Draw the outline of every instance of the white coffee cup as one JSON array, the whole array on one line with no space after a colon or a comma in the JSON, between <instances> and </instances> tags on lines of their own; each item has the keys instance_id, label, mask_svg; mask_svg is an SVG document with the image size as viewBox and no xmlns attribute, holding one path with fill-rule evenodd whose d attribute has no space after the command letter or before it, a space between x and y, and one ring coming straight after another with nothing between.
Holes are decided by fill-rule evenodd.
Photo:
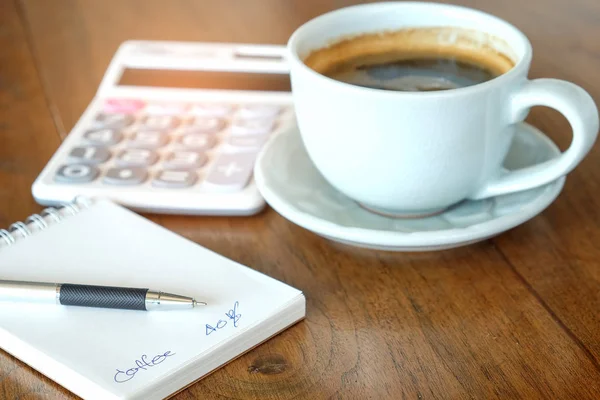
<instances>
[{"instance_id":1,"label":"white coffee cup","mask_svg":"<svg viewBox=\"0 0 600 400\"><path fill-rule=\"evenodd\" d=\"M431 3L397 2L360 5L332 11L307 22L295 31L288 42L288 57L291 67L292 90L298 125L304 145L315 166L333 187L368 208L389 214L415 216L435 213L465 199L479 199L527 189L546 184L567 174L584 158L596 140L599 125L597 108L589 94L580 87L565 81L550 79L527 80L533 49L523 33L507 22L486 13L463 7ZM337 81L316 72L304 64L303 60L308 54L341 38L364 33L403 29L410 27L458 27L477 30L502 40L487 45L498 46L499 51L510 53L516 64L510 71L491 80L472 86L443 91L421 92L403 92L366 88ZM511 144L516 124L524 120L533 105L547 106L559 111L567 118L573 130L573 139L569 148L558 158L533 166L510 172L503 169L502 164Z\"/></svg>"}]
</instances>

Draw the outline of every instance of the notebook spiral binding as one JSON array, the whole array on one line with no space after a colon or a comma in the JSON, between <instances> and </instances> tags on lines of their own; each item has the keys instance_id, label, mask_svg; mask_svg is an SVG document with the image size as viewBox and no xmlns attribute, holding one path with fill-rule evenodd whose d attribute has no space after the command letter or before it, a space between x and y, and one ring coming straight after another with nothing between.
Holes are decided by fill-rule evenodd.
<instances>
[{"instance_id":1,"label":"notebook spiral binding","mask_svg":"<svg viewBox=\"0 0 600 400\"><path fill-rule=\"evenodd\" d=\"M82 197L77 197L72 203L65 203L59 206L46 208L40 214L33 214L26 218L25 222L19 221L15 222L7 229L0 229L0 247L11 246L16 243L19 238L26 238L34 233L31 228L34 227L39 231L46 229L52 224L61 222L62 220L78 213L84 209L90 206L91 202L87 199Z\"/></svg>"}]
</instances>

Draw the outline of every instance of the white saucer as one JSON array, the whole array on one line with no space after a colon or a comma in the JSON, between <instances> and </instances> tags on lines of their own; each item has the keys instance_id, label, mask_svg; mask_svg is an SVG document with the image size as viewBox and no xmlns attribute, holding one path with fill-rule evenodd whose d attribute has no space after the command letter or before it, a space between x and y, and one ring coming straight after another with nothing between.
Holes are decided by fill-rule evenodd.
<instances>
[{"instance_id":1,"label":"white saucer","mask_svg":"<svg viewBox=\"0 0 600 400\"><path fill-rule=\"evenodd\" d=\"M262 150L255 165L255 179L259 190L269 205L285 218L306 229L334 241L361 247L397 251L414 251L439 250L461 246L484 240L521 224L538 214L553 202L563 188L565 177L544 186L517 193L476 201L465 201L436 216L417 219L388 218L367 211L332 187L316 169L306 153L297 128L275 136ZM544 161L558 156L559 151L552 141L535 128L527 124L521 124L505 162L506 169L516 169Z\"/></svg>"}]
</instances>

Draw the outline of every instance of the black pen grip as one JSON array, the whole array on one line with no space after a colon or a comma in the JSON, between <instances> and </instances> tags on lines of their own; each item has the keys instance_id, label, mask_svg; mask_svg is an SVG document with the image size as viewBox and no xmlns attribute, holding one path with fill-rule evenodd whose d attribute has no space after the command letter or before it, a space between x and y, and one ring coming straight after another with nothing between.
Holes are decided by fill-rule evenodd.
<instances>
[{"instance_id":1,"label":"black pen grip","mask_svg":"<svg viewBox=\"0 0 600 400\"><path fill-rule=\"evenodd\" d=\"M145 300L148 289L113 287L67 284L62 284L60 290L59 300L62 305L121 309L138 310L146 310Z\"/></svg>"}]
</instances>

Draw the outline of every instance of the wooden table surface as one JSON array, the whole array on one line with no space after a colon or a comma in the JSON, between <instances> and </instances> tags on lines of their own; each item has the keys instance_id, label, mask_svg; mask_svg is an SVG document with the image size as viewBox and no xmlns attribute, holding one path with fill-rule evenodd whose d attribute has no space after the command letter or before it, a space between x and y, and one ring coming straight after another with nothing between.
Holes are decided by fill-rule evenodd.
<instances>
[{"instance_id":1,"label":"wooden table surface","mask_svg":"<svg viewBox=\"0 0 600 400\"><path fill-rule=\"evenodd\" d=\"M237 218L146 215L151 219L208 248L305 291L308 318L176 395L175 399L368 399L501 398L594 399L600 397L600 156L597 146L568 178L563 192L552 205L532 220L491 240L454 250L420 253L392 253L336 245L289 222L269 208L258 216ZM32 200L30 185L91 100L113 54L122 41L129 39L212 41L283 44L297 26L323 12L354 3L350 1L302 0L235 1L139 0L107 1L77 0L1 0L0 9L0 227L43 209ZM529 36L535 50L531 76L567 79L582 86L600 102L600 2L596 0L457 0L461 5L474 6L508 20ZM71 399L75 396L6 353L0 351L0 399ZM559 113L536 107L528 121L545 131L563 150L569 145L572 131Z\"/></svg>"}]
</instances>

